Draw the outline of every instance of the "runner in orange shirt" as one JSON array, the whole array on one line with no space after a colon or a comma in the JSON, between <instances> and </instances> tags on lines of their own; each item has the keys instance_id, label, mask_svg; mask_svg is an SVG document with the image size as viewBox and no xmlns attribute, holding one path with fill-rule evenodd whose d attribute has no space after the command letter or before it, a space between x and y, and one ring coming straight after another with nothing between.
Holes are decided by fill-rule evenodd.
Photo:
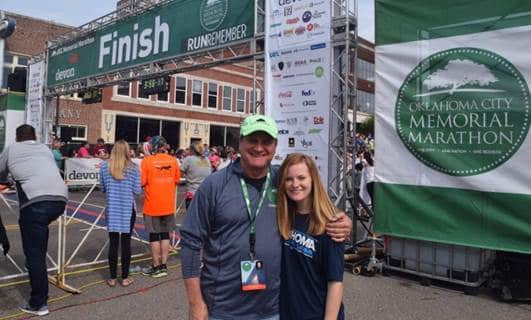
<instances>
[{"instance_id":1,"label":"runner in orange shirt","mask_svg":"<svg viewBox=\"0 0 531 320\"><path fill-rule=\"evenodd\" d=\"M176 207L175 199L176 195L176 188L181 176L180 169L176 158L168 155L168 145L164 137L160 136L156 136L151 139L151 146L152 154L144 158L141 164L141 183L144 190L144 221L147 233L149 231L149 238L152 254L152 266L143 270L143 274L156 278L167 276L168 273L166 264L169 251L169 234L173 229L175 225L175 217L174 215Z\"/></svg>"}]
</instances>

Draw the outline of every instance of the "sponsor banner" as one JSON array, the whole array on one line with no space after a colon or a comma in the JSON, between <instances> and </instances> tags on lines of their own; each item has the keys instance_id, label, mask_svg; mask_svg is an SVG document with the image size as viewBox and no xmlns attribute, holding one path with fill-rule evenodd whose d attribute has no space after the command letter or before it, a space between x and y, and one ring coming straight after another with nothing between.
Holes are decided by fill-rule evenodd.
<instances>
[{"instance_id":1,"label":"sponsor banner","mask_svg":"<svg viewBox=\"0 0 531 320\"><path fill-rule=\"evenodd\" d=\"M328 150L329 134L331 50L330 45L330 3L322 1L275 1L269 0L266 9L266 70L265 79L267 92L265 104L266 113L276 121L279 129L277 152L274 159L274 163L281 163L289 153L300 152L313 156L324 182L328 182ZM326 27L327 32L314 37L307 37L310 33L303 32L289 37L273 39L271 36L277 33L281 29L292 28L296 29L300 26L307 25L312 22Z\"/></svg>"},{"instance_id":2,"label":"sponsor banner","mask_svg":"<svg viewBox=\"0 0 531 320\"><path fill-rule=\"evenodd\" d=\"M269 6L267 14L268 20L266 24L268 46L270 51L299 45L307 43L313 43L326 42L330 41L331 29L330 1L324 0L315 0L311 1L303 0L276 0L272 1L268 1Z\"/></svg>"},{"instance_id":3,"label":"sponsor banner","mask_svg":"<svg viewBox=\"0 0 531 320\"><path fill-rule=\"evenodd\" d=\"M26 116L26 123L34 127L37 135L37 140L41 141L43 129L43 118L44 98L43 91L44 93L45 66L45 62L41 61L29 66L28 84L27 93Z\"/></svg>"},{"instance_id":4,"label":"sponsor banner","mask_svg":"<svg viewBox=\"0 0 531 320\"><path fill-rule=\"evenodd\" d=\"M100 167L103 160L96 158L65 158L64 178L67 185L91 185L99 182Z\"/></svg>"},{"instance_id":5,"label":"sponsor banner","mask_svg":"<svg viewBox=\"0 0 531 320\"><path fill-rule=\"evenodd\" d=\"M388 27L395 24L422 27L426 22L421 13L431 12L436 15L438 8L435 1L418 3L418 15L406 13L384 1L377 1L377 12L394 18L393 22L377 16L377 39L384 39L376 49L376 120L375 127L379 150L385 150L385 154L377 157L376 178L376 227L379 232L413 238L504 250L530 252L531 215L519 213L531 204L531 173L527 167L531 158L530 115L530 92L531 70L526 53L531 51L531 43L520 41L531 36L531 25L521 25L522 19L511 19L520 12L504 11L505 3L485 11L480 10L463 21L450 14L426 30L418 32L415 41L403 42L396 29ZM485 32L476 32L475 24L493 20L503 24L506 28L487 28ZM482 4L478 1L466 1L465 7L477 7ZM441 30L445 37L429 32L431 30ZM413 36L406 27L404 37ZM497 17L501 15L509 17L500 21ZM412 0L403 3L409 5L416 1Z\"/></svg>"},{"instance_id":6,"label":"sponsor banner","mask_svg":"<svg viewBox=\"0 0 531 320\"><path fill-rule=\"evenodd\" d=\"M181 55L219 47L249 38L254 37L254 1L236 0L202 0L186 1L177 0L152 8L145 12L116 22L109 26L59 46L50 48L47 53L48 59L47 86L51 87L85 78L163 59L168 59Z\"/></svg>"},{"instance_id":7,"label":"sponsor banner","mask_svg":"<svg viewBox=\"0 0 531 320\"><path fill-rule=\"evenodd\" d=\"M104 160L97 158L67 158L65 160L64 177L66 184L70 186L79 185L92 185L99 182L100 178L100 169L101 165ZM132 161L134 163L140 168L142 159L138 158L133 158Z\"/></svg>"},{"instance_id":8,"label":"sponsor banner","mask_svg":"<svg viewBox=\"0 0 531 320\"><path fill-rule=\"evenodd\" d=\"M328 168L327 163L328 159L327 154L322 150L328 150L329 128L329 119L330 73L323 70L330 70L329 48L325 45L319 50L309 50L311 46L297 47L290 50L280 50L281 53L277 56L269 58L269 70L278 70L269 72L269 90L267 111L277 122L279 130L277 153L275 162L280 163L288 153L301 152L313 155L317 165L325 179Z\"/></svg>"}]
</instances>

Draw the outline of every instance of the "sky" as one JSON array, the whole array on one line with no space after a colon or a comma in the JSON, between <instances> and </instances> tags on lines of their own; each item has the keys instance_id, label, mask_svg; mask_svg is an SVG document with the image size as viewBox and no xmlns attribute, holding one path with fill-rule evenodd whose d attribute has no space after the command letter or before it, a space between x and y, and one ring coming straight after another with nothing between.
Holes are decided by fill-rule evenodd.
<instances>
[{"instance_id":1,"label":"sky","mask_svg":"<svg viewBox=\"0 0 531 320\"><path fill-rule=\"evenodd\" d=\"M28 16L35 17L60 23L72 26L79 26L111 12L115 10L116 6L116 0L0 0L0 10L8 11ZM372 42L374 41L374 0L358 0L359 19L359 28L358 32L360 36Z\"/></svg>"}]
</instances>

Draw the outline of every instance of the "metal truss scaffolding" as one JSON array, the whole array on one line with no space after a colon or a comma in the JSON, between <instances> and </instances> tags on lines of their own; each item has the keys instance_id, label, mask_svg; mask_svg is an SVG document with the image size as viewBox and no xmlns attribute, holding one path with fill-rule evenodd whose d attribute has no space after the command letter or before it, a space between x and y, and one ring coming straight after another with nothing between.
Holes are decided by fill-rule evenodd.
<instances>
[{"instance_id":1,"label":"metal truss scaffolding","mask_svg":"<svg viewBox=\"0 0 531 320\"><path fill-rule=\"evenodd\" d=\"M255 32L252 38L229 44L171 58L141 64L118 71L106 73L85 78L62 85L46 88L45 96L59 96L82 91L88 88L96 88L128 81L148 78L157 76L187 72L199 69L211 68L220 65L253 60L253 88L256 93L257 81L257 75L262 64L264 47L264 0L255 0ZM133 16L174 0L130 0L129 4L123 6L118 10L82 26L48 43L48 48L52 48L73 40L91 32L93 32L124 18Z\"/></svg>"},{"instance_id":2,"label":"metal truss scaffolding","mask_svg":"<svg viewBox=\"0 0 531 320\"><path fill-rule=\"evenodd\" d=\"M351 171L352 164L349 160L349 154L355 156L355 146L354 133L356 129L356 77L351 63L356 61L357 27L354 1L344 0L334 0L332 4L332 35L331 44L333 52L332 59L331 96L329 137L328 192L338 208L347 212L347 199L352 196L349 184L352 180ZM350 124L348 117L350 107L353 113L353 120Z\"/></svg>"}]
</instances>

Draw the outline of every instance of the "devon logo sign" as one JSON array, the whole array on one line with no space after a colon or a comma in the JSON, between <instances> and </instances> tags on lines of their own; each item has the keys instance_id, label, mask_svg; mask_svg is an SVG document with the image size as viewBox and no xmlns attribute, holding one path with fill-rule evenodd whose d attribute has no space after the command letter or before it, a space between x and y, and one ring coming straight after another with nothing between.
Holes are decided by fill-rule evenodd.
<instances>
[{"instance_id":1,"label":"devon logo sign","mask_svg":"<svg viewBox=\"0 0 531 320\"><path fill-rule=\"evenodd\" d=\"M474 48L456 48L436 53L421 61L408 76L400 89L396 104L395 115L397 132L404 144L415 157L433 169L453 176L471 176L492 170L507 161L520 147L528 132L530 124L529 103L530 95L526 81L520 73L509 61L490 51Z\"/></svg>"}]
</instances>

